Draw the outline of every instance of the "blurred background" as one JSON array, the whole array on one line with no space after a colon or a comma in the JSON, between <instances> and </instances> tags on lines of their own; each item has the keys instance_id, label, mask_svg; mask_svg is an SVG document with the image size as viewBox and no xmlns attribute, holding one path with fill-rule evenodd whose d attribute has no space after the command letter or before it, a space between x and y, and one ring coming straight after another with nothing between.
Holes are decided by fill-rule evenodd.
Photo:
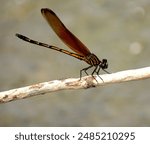
<instances>
[{"instance_id":1,"label":"blurred background","mask_svg":"<svg viewBox=\"0 0 150 144\"><path fill-rule=\"evenodd\" d=\"M46 49L23 41L16 37L14 33L20 33L36 40L57 46L61 48L69 50L56 35L49 26L41 14L40 9L46 7L52 9L60 18L70 31L74 33L87 47L101 59L104 58L108 59L109 65L108 71L112 73L114 72L145 67L149 66L150 56L150 0L128 0L124 1L116 0L59 0L41 0L37 1L31 0L1 0L0 11L0 91L4 91L29 85L52 80L73 77L79 77L79 71L83 68L87 66L87 64L74 58L55 51ZM51 93L22 100L15 101L0 105L0 126L150 126L150 95L149 90L150 80L136 81L110 85L84 90L69 90Z\"/></svg>"}]
</instances>

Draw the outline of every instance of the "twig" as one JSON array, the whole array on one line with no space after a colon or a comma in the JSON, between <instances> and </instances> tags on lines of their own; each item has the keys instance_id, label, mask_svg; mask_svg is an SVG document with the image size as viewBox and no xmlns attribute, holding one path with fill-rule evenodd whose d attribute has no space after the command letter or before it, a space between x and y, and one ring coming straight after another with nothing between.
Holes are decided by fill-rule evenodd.
<instances>
[{"instance_id":1,"label":"twig","mask_svg":"<svg viewBox=\"0 0 150 144\"><path fill-rule=\"evenodd\" d=\"M150 78L150 67L146 67L146 68L137 69L133 70L128 70L115 73L111 74L105 74L100 76L103 80L103 81L97 76L95 76L96 80L92 77L90 76L82 77L82 79L80 81L79 78L70 78L62 80L55 80L32 85L20 88L10 90L2 92L0 92L0 103L4 103L20 99L28 98L29 97L56 91L70 89L84 89L93 87L100 86L112 83L117 83L129 81L145 79Z\"/></svg>"}]
</instances>

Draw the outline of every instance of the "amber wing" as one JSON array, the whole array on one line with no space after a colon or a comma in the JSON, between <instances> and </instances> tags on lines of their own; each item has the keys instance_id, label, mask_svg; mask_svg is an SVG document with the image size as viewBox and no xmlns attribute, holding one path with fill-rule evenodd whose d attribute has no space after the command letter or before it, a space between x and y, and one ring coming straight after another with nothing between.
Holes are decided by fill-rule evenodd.
<instances>
[{"instance_id":1,"label":"amber wing","mask_svg":"<svg viewBox=\"0 0 150 144\"><path fill-rule=\"evenodd\" d=\"M83 56L86 56L90 54L90 52L88 48L73 34L69 31L57 16L53 11L47 8L43 8L42 10L41 8L41 12L42 14L45 18L54 31L63 42L70 48L77 53Z\"/></svg>"}]
</instances>

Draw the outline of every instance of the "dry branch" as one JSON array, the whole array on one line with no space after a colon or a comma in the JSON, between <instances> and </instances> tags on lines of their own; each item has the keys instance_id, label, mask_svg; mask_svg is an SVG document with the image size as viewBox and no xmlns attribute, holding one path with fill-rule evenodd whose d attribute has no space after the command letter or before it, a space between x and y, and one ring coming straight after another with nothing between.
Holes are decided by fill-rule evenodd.
<instances>
[{"instance_id":1,"label":"dry branch","mask_svg":"<svg viewBox=\"0 0 150 144\"><path fill-rule=\"evenodd\" d=\"M94 80L94 78L90 76L82 77L82 79L80 81L79 78L70 78L62 80L55 80L32 85L20 88L10 90L2 92L0 92L0 103L4 103L20 99L28 98L29 97L56 91L68 89L84 89L92 87L100 86L112 83L117 83L129 81L144 79L150 78L150 67L147 67L145 68L130 70L123 71L111 74L105 74L100 76L103 80L103 81L97 76L96 75Z\"/></svg>"}]
</instances>

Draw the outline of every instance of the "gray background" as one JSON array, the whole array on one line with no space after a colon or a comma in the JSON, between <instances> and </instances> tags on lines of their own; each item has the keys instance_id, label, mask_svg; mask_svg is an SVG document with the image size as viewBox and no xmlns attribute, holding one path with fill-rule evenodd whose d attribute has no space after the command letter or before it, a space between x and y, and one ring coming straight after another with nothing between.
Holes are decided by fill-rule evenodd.
<instances>
[{"instance_id":1,"label":"gray background","mask_svg":"<svg viewBox=\"0 0 150 144\"><path fill-rule=\"evenodd\" d=\"M15 37L15 33L21 33L34 39L54 45L64 49L68 49L54 33L48 25L40 13L40 9L46 7L53 9L67 27L89 48L91 52L95 53L100 59L107 58L109 63L108 71L115 72L130 69L134 69L149 66L150 40L150 0L91 0L41 0L37 1L33 0L1 0L0 9L0 91L4 91L37 83L57 79L62 79L72 77L79 77L79 70L87 66L87 64L69 56L50 50L27 43ZM86 90L67 90L16 101L0 105L0 126L150 126L150 97L149 90L150 80L136 81L99 87Z\"/></svg>"}]
</instances>

